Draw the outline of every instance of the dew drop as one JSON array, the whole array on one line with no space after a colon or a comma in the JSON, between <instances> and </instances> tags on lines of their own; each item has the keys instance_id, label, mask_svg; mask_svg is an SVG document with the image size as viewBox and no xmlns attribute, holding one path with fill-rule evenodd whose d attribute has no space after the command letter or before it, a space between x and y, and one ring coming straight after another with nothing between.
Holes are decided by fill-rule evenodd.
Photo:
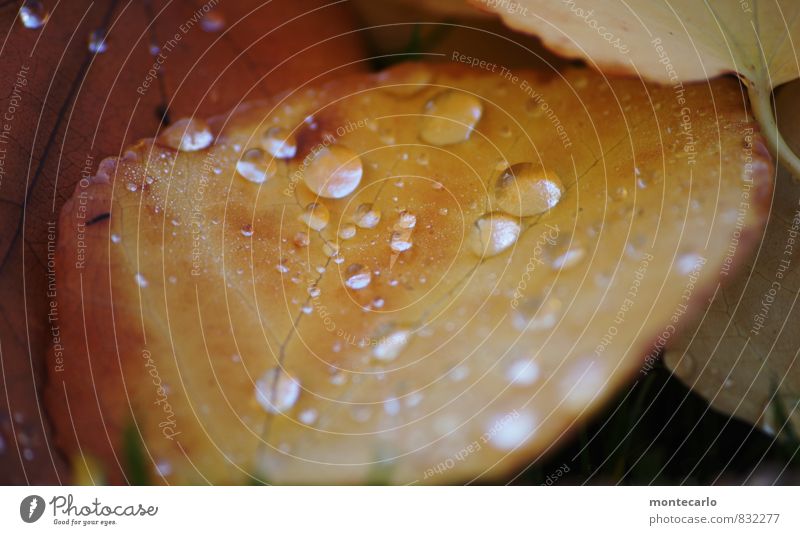
<instances>
[{"instance_id":1,"label":"dew drop","mask_svg":"<svg viewBox=\"0 0 800 535\"><path fill-rule=\"evenodd\" d=\"M108 48L108 46L105 32L102 30L94 30L90 32L88 39L88 48L91 53L98 54L106 52Z\"/></svg>"},{"instance_id":2,"label":"dew drop","mask_svg":"<svg viewBox=\"0 0 800 535\"><path fill-rule=\"evenodd\" d=\"M530 385L536 382L540 375L540 370L538 365L533 361L526 359L521 359L513 362L507 369L505 375L506 379L511 383L515 385L524 386Z\"/></svg>"},{"instance_id":3,"label":"dew drop","mask_svg":"<svg viewBox=\"0 0 800 535\"><path fill-rule=\"evenodd\" d=\"M308 246L310 242L310 238L306 232L299 232L294 235L293 242L297 247L304 247Z\"/></svg>"},{"instance_id":4,"label":"dew drop","mask_svg":"<svg viewBox=\"0 0 800 535\"><path fill-rule=\"evenodd\" d=\"M298 418L300 422L306 425L313 425L316 421L318 417L318 414L316 410L312 408L309 408L304 410L299 413Z\"/></svg>"},{"instance_id":5,"label":"dew drop","mask_svg":"<svg viewBox=\"0 0 800 535\"><path fill-rule=\"evenodd\" d=\"M288 130L282 127L277 126L267 129L264 133L261 140L262 147L270 154L276 158L283 159L293 158L296 154L297 144L295 136Z\"/></svg>"},{"instance_id":6,"label":"dew drop","mask_svg":"<svg viewBox=\"0 0 800 535\"><path fill-rule=\"evenodd\" d=\"M212 143L214 138L209 126L204 120L197 118L185 118L177 121L165 129L161 134L158 139L160 143L173 149L188 152L201 150L206 148Z\"/></svg>"},{"instance_id":7,"label":"dew drop","mask_svg":"<svg viewBox=\"0 0 800 535\"><path fill-rule=\"evenodd\" d=\"M573 247L556 257L551 263L552 269L567 269L578 265L585 256L585 250L581 247Z\"/></svg>"},{"instance_id":8,"label":"dew drop","mask_svg":"<svg viewBox=\"0 0 800 535\"><path fill-rule=\"evenodd\" d=\"M299 217L299 220L307 225L314 230L319 231L323 229L328 225L330 218L330 213L326 206L320 203L313 202L307 205L303 212Z\"/></svg>"},{"instance_id":9,"label":"dew drop","mask_svg":"<svg viewBox=\"0 0 800 535\"><path fill-rule=\"evenodd\" d=\"M292 408L298 400L300 393L300 384L281 369L276 367L269 370L256 381L255 390L256 399L263 409L270 413L282 413Z\"/></svg>"},{"instance_id":10,"label":"dew drop","mask_svg":"<svg viewBox=\"0 0 800 535\"><path fill-rule=\"evenodd\" d=\"M352 289L357 290L365 288L371 283L371 273L369 269L360 264L351 264L346 270L346 278L345 282L346 286Z\"/></svg>"},{"instance_id":11,"label":"dew drop","mask_svg":"<svg viewBox=\"0 0 800 535\"><path fill-rule=\"evenodd\" d=\"M238 174L247 180L253 183L260 184L275 175L277 171L277 166L273 159L268 159L265 153L261 149L255 148L251 148L244 152L236 165L236 170Z\"/></svg>"},{"instance_id":12,"label":"dew drop","mask_svg":"<svg viewBox=\"0 0 800 535\"><path fill-rule=\"evenodd\" d=\"M201 20L200 25L203 30L210 33L218 32L224 29L225 25L225 20L222 14L219 11L213 10L204 15Z\"/></svg>"},{"instance_id":13,"label":"dew drop","mask_svg":"<svg viewBox=\"0 0 800 535\"><path fill-rule=\"evenodd\" d=\"M424 112L426 116L421 120L420 135L422 140L433 145L441 146L455 144L467 140L482 114L482 103L477 97L461 91L447 90L438 94L426 103Z\"/></svg>"},{"instance_id":14,"label":"dew drop","mask_svg":"<svg viewBox=\"0 0 800 535\"><path fill-rule=\"evenodd\" d=\"M253 229L251 224L243 224L241 228L241 234L246 237L251 237L253 234Z\"/></svg>"},{"instance_id":15,"label":"dew drop","mask_svg":"<svg viewBox=\"0 0 800 535\"><path fill-rule=\"evenodd\" d=\"M37 0L25 0L19 10L19 18L24 27L30 29L39 29L47 22L49 15L41 2Z\"/></svg>"},{"instance_id":16,"label":"dew drop","mask_svg":"<svg viewBox=\"0 0 800 535\"><path fill-rule=\"evenodd\" d=\"M317 298L321 295L321 291L317 286L313 285L307 288L308 295L313 298Z\"/></svg>"},{"instance_id":17,"label":"dew drop","mask_svg":"<svg viewBox=\"0 0 800 535\"><path fill-rule=\"evenodd\" d=\"M555 207L560 200L564 190L562 182L553 172L547 172L542 168L531 163L518 163L507 168L500 176L495 185L495 196L499 208L510 214L520 216L530 216L542 213Z\"/></svg>"},{"instance_id":18,"label":"dew drop","mask_svg":"<svg viewBox=\"0 0 800 535\"><path fill-rule=\"evenodd\" d=\"M418 93L430 83L433 77L431 71L425 67L418 64L404 64L386 71L378 75L378 81L384 91L395 96L402 97L409 97Z\"/></svg>"},{"instance_id":19,"label":"dew drop","mask_svg":"<svg viewBox=\"0 0 800 535\"><path fill-rule=\"evenodd\" d=\"M549 298L544 301L538 298L533 298L522 302L512 315L512 323L515 328L520 331L528 330L533 331L551 329L557 324L562 307L561 301L556 298Z\"/></svg>"},{"instance_id":20,"label":"dew drop","mask_svg":"<svg viewBox=\"0 0 800 535\"><path fill-rule=\"evenodd\" d=\"M529 439L535 431L538 424L537 420L530 414L521 414L514 412L502 415L498 415L495 419L491 420L486 430L486 434L490 443L497 449L506 450L512 450L517 448Z\"/></svg>"},{"instance_id":21,"label":"dew drop","mask_svg":"<svg viewBox=\"0 0 800 535\"><path fill-rule=\"evenodd\" d=\"M398 330L380 339L373 349L373 356L377 359L383 361L390 361L395 360L408 343L411 333L407 330Z\"/></svg>"},{"instance_id":22,"label":"dew drop","mask_svg":"<svg viewBox=\"0 0 800 535\"><path fill-rule=\"evenodd\" d=\"M483 257L490 257L499 254L515 244L521 231L520 223L514 218L505 214L496 212L485 214L476 220L471 229L470 240L470 247L474 254Z\"/></svg>"},{"instance_id":23,"label":"dew drop","mask_svg":"<svg viewBox=\"0 0 800 535\"><path fill-rule=\"evenodd\" d=\"M358 206L355 212L353 219L355 224L362 228L374 228L380 222L381 216L380 210L374 208L372 204L365 203Z\"/></svg>"},{"instance_id":24,"label":"dew drop","mask_svg":"<svg viewBox=\"0 0 800 535\"><path fill-rule=\"evenodd\" d=\"M333 145L322 149L315 154L304 174L304 182L315 194L328 198L343 198L353 192L358 186L362 178L363 170L361 158L352 150L340 145Z\"/></svg>"},{"instance_id":25,"label":"dew drop","mask_svg":"<svg viewBox=\"0 0 800 535\"><path fill-rule=\"evenodd\" d=\"M409 250L413 246L413 242L411 238L411 229L404 229L392 232L390 243L390 246L393 251L399 253Z\"/></svg>"},{"instance_id":26,"label":"dew drop","mask_svg":"<svg viewBox=\"0 0 800 535\"><path fill-rule=\"evenodd\" d=\"M135 276L135 280L137 284L140 288L145 288L148 286L148 282L144 276L139 273L138 272Z\"/></svg>"},{"instance_id":27,"label":"dew drop","mask_svg":"<svg viewBox=\"0 0 800 535\"><path fill-rule=\"evenodd\" d=\"M338 235L340 239L347 240L352 239L356 234L357 231L355 225L351 224L344 224L340 229Z\"/></svg>"}]
</instances>

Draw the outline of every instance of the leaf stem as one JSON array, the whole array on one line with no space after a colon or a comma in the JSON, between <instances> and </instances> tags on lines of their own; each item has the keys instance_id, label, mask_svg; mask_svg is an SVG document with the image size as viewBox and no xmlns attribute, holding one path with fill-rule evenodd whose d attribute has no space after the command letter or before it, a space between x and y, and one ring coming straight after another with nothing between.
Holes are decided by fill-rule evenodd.
<instances>
[{"instance_id":1,"label":"leaf stem","mask_svg":"<svg viewBox=\"0 0 800 535\"><path fill-rule=\"evenodd\" d=\"M745 79L744 81L748 91L753 114L761 126L768 149L776 159L790 171L795 181L800 182L800 159L784 140L777 125L770 91L757 84Z\"/></svg>"}]
</instances>

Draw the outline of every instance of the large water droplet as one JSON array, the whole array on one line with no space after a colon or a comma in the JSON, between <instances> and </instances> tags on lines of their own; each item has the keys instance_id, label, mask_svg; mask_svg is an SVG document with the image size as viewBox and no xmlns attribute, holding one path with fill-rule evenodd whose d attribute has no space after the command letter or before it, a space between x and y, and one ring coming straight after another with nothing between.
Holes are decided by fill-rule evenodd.
<instances>
[{"instance_id":1,"label":"large water droplet","mask_svg":"<svg viewBox=\"0 0 800 535\"><path fill-rule=\"evenodd\" d=\"M105 31L101 30L94 30L90 32L88 39L88 47L89 51L95 54L99 54L105 52L108 48Z\"/></svg>"},{"instance_id":2,"label":"large water droplet","mask_svg":"<svg viewBox=\"0 0 800 535\"><path fill-rule=\"evenodd\" d=\"M293 158L296 154L297 144L295 136L287 129L276 126L266 130L262 137L261 142L263 148L270 154L276 158L283 159Z\"/></svg>"},{"instance_id":3,"label":"large water droplet","mask_svg":"<svg viewBox=\"0 0 800 535\"><path fill-rule=\"evenodd\" d=\"M371 283L371 273L369 269L360 264L351 264L346 271L346 278L345 283L347 287L356 290L365 288Z\"/></svg>"},{"instance_id":4,"label":"large water droplet","mask_svg":"<svg viewBox=\"0 0 800 535\"><path fill-rule=\"evenodd\" d=\"M373 355L376 359L384 361L390 361L394 360L408 343L411 333L407 330L398 330L380 339L373 349Z\"/></svg>"},{"instance_id":5,"label":"large water droplet","mask_svg":"<svg viewBox=\"0 0 800 535\"><path fill-rule=\"evenodd\" d=\"M19 10L19 18L24 27L30 29L37 29L42 27L47 22L49 15L41 2L37 0L25 0Z\"/></svg>"},{"instance_id":6,"label":"large water droplet","mask_svg":"<svg viewBox=\"0 0 800 535\"><path fill-rule=\"evenodd\" d=\"M330 219L330 213L326 206L320 203L311 203L306 206L303 212L299 217L299 220L307 225L311 228L318 231L326 227Z\"/></svg>"},{"instance_id":7,"label":"large water droplet","mask_svg":"<svg viewBox=\"0 0 800 535\"><path fill-rule=\"evenodd\" d=\"M496 212L482 215L472 226L469 241L472 251L479 256L489 257L499 254L515 244L519 236L521 228L518 220L506 214Z\"/></svg>"},{"instance_id":8,"label":"large water droplet","mask_svg":"<svg viewBox=\"0 0 800 535\"><path fill-rule=\"evenodd\" d=\"M358 186L362 178L363 170L361 159L355 152L341 145L334 145L322 149L316 153L305 172L304 177L305 184L316 194L327 198L343 198L353 192Z\"/></svg>"},{"instance_id":9,"label":"large water droplet","mask_svg":"<svg viewBox=\"0 0 800 535\"><path fill-rule=\"evenodd\" d=\"M422 140L433 145L441 146L458 143L467 140L482 114L482 103L477 97L460 91L448 90L438 94L426 104L424 111L426 115L421 122L420 136Z\"/></svg>"},{"instance_id":10,"label":"large water droplet","mask_svg":"<svg viewBox=\"0 0 800 535\"><path fill-rule=\"evenodd\" d=\"M293 407L300 395L300 385L298 381L290 376L278 367L269 370L256 381L255 388L256 399L263 409L273 414L285 412Z\"/></svg>"},{"instance_id":11,"label":"large water droplet","mask_svg":"<svg viewBox=\"0 0 800 535\"><path fill-rule=\"evenodd\" d=\"M255 148L251 148L244 152L236 165L237 173L248 181L258 184L262 183L277 173L277 166L274 161L265 154L261 149Z\"/></svg>"},{"instance_id":12,"label":"large water droplet","mask_svg":"<svg viewBox=\"0 0 800 535\"><path fill-rule=\"evenodd\" d=\"M499 208L508 213L519 216L532 216L551 209L557 205L564 191L563 185L558 177L552 172L545 172L544 169L531 163L518 163L507 168L499 177L495 186L495 196Z\"/></svg>"},{"instance_id":13,"label":"large water droplet","mask_svg":"<svg viewBox=\"0 0 800 535\"><path fill-rule=\"evenodd\" d=\"M355 212L353 219L355 224L362 228L374 228L380 221L381 217L381 213L379 209L374 208L372 204L368 203L365 203L358 206Z\"/></svg>"},{"instance_id":14,"label":"large water droplet","mask_svg":"<svg viewBox=\"0 0 800 535\"><path fill-rule=\"evenodd\" d=\"M165 129L161 134L158 139L161 144L174 149L188 152L201 150L206 148L213 142L214 138L209 126L204 120L197 118L185 118L177 121Z\"/></svg>"}]
</instances>

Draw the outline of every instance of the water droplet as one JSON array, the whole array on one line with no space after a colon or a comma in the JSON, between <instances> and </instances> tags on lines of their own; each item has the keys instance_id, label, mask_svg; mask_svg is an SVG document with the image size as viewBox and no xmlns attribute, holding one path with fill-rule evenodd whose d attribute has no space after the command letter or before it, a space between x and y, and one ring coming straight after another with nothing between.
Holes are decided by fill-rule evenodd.
<instances>
[{"instance_id":1,"label":"water droplet","mask_svg":"<svg viewBox=\"0 0 800 535\"><path fill-rule=\"evenodd\" d=\"M413 246L413 242L411 239L411 228L399 231L394 231L391 236L390 245L392 250L398 253L406 251Z\"/></svg>"},{"instance_id":2,"label":"water droplet","mask_svg":"<svg viewBox=\"0 0 800 535\"><path fill-rule=\"evenodd\" d=\"M561 301L556 298L549 298L544 301L538 298L532 298L522 302L512 315L512 324L518 331L529 330L533 331L551 329L557 324L562 307Z\"/></svg>"},{"instance_id":3,"label":"water droplet","mask_svg":"<svg viewBox=\"0 0 800 535\"><path fill-rule=\"evenodd\" d=\"M499 415L491 421L486 430L490 443L496 448L503 450L513 450L520 446L529 439L535 431L538 424L536 418L529 414L521 414L515 412Z\"/></svg>"},{"instance_id":4,"label":"water droplet","mask_svg":"<svg viewBox=\"0 0 800 535\"><path fill-rule=\"evenodd\" d=\"M695 253L687 253L680 256L676 261L675 266L679 273L686 275L688 275L700 270L706 262L705 258Z\"/></svg>"},{"instance_id":5,"label":"water droplet","mask_svg":"<svg viewBox=\"0 0 800 535\"><path fill-rule=\"evenodd\" d=\"M95 54L103 53L108 50L108 46L105 31L101 30L94 30L90 32L88 39L88 47L89 51Z\"/></svg>"},{"instance_id":6,"label":"water droplet","mask_svg":"<svg viewBox=\"0 0 800 535\"><path fill-rule=\"evenodd\" d=\"M293 241L297 247L304 247L308 246L310 242L310 238L306 232L299 232L295 234Z\"/></svg>"},{"instance_id":7,"label":"water droplet","mask_svg":"<svg viewBox=\"0 0 800 535\"><path fill-rule=\"evenodd\" d=\"M425 67L418 64L408 63L393 68L378 75L378 80L384 91L393 95L400 97L409 97L418 93L428 85L432 79L432 74L430 70Z\"/></svg>"},{"instance_id":8,"label":"water droplet","mask_svg":"<svg viewBox=\"0 0 800 535\"><path fill-rule=\"evenodd\" d=\"M399 215L398 220L395 225L397 229L413 229L416 225L416 216L408 211L401 211Z\"/></svg>"},{"instance_id":9,"label":"water droplet","mask_svg":"<svg viewBox=\"0 0 800 535\"><path fill-rule=\"evenodd\" d=\"M602 397L601 391L606 385L606 377L600 364L591 358L583 357L571 365L560 382L563 402L567 405L577 410L584 410L586 405Z\"/></svg>"},{"instance_id":10,"label":"water droplet","mask_svg":"<svg viewBox=\"0 0 800 535\"><path fill-rule=\"evenodd\" d=\"M185 118L177 121L165 129L158 138L160 143L173 149L188 152L201 150L206 148L213 142L214 138L209 126L204 120L196 118Z\"/></svg>"},{"instance_id":11,"label":"water droplet","mask_svg":"<svg viewBox=\"0 0 800 535\"><path fill-rule=\"evenodd\" d=\"M126 185L126 189L131 192L136 192L138 189L138 187L136 183L132 182L128 182Z\"/></svg>"},{"instance_id":12,"label":"water droplet","mask_svg":"<svg viewBox=\"0 0 800 535\"><path fill-rule=\"evenodd\" d=\"M300 422L306 425L313 425L316 421L318 417L318 414L316 410L312 408L309 408L304 410L299 413L298 418Z\"/></svg>"},{"instance_id":13,"label":"water droplet","mask_svg":"<svg viewBox=\"0 0 800 535\"><path fill-rule=\"evenodd\" d=\"M569 249L555 258L551 263L552 269L567 269L578 265L585 255L585 250L581 247L577 246Z\"/></svg>"},{"instance_id":14,"label":"water droplet","mask_svg":"<svg viewBox=\"0 0 800 535\"><path fill-rule=\"evenodd\" d=\"M299 216L299 220L307 225L311 228L318 231L324 229L330 221L330 213L326 206L320 203L313 202L307 205L303 213Z\"/></svg>"},{"instance_id":15,"label":"water droplet","mask_svg":"<svg viewBox=\"0 0 800 535\"><path fill-rule=\"evenodd\" d=\"M321 291L317 286L313 285L307 288L308 295L313 298L317 298L321 295Z\"/></svg>"},{"instance_id":16,"label":"water droplet","mask_svg":"<svg viewBox=\"0 0 800 535\"><path fill-rule=\"evenodd\" d=\"M261 142L263 148L270 154L276 158L283 159L293 158L296 154L297 144L295 136L287 129L275 126L266 130L262 137Z\"/></svg>"},{"instance_id":17,"label":"water droplet","mask_svg":"<svg viewBox=\"0 0 800 535\"><path fill-rule=\"evenodd\" d=\"M530 216L542 213L555 207L560 200L564 190L563 184L555 173L545 171L542 167L529 163L518 163L507 168L500 176L495 185L495 198L500 209L510 214L520 216Z\"/></svg>"},{"instance_id":18,"label":"water droplet","mask_svg":"<svg viewBox=\"0 0 800 535\"><path fill-rule=\"evenodd\" d=\"M25 0L19 10L19 18L25 28L32 29L37 29L42 27L47 22L49 15L41 2L37 0Z\"/></svg>"},{"instance_id":19,"label":"water droplet","mask_svg":"<svg viewBox=\"0 0 800 535\"><path fill-rule=\"evenodd\" d=\"M505 375L506 379L511 383L516 385L525 386L533 384L540 377L540 370L538 365L534 362L528 359L520 359L513 362L507 369Z\"/></svg>"},{"instance_id":20,"label":"water droplet","mask_svg":"<svg viewBox=\"0 0 800 535\"><path fill-rule=\"evenodd\" d=\"M117 234L111 234L111 241L114 243L120 243L121 241L121 237Z\"/></svg>"},{"instance_id":21,"label":"water droplet","mask_svg":"<svg viewBox=\"0 0 800 535\"><path fill-rule=\"evenodd\" d=\"M340 229L338 235L341 239L346 240L352 239L356 234L357 231L355 225L351 224L344 224Z\"/></svg>"},{"instance_id":22,"label":"water droplet","mask_svg":"<svg viewBox=\"0 0 800 535\"><path fill-rule=\"evenodd\" d=\"M519 221L505 214L495 212L483 215L472 225L470 237L470 248L477 256L490 257L499 254L515 244L521 231Z\"/></svg>"},{"instance_id":23,"label":"water droplet","mask_svg":"<svg viewBox=\"0 0 800 535\"><path fill-rule=\"evenodd\" d=\"M426 115L421 121L420 136L422 140L433 145L441 146L455 144L467 140L482 114L482 103L477 97L460 91L448 90L440 93L426 103L424 111Z\"/></svg>"},{"instance_id":24,"label":"water droplet","mask_svg":"<svg viewBox=\"0 0 800 535\"><path fill-rule=\"evenodd\" d=\"M298 381L290 376L278 367L269 370L256 381L255 388L256 401L268 412L273 414L286 412L294 406L300 395L300 385Z\"/></svg>"},{"instance_id":25,"label":"water droplet","mask_svg":"<svg viewBox=\"0 0 800 535\"><path fill-rule=\"evenodd\" d=\"M371 283L371 273L369 269L360 264L351 264L346 270L346 278L345 283L347 287L356 290L365 288Z\"/></svg>"},{"instance_id":26,"label":"water droplet","mask_svg":"<svg viewBox=\"0 0 800 535\"><path fill-rule=\"evenodd\" d=\"M144 276L139 273L138 272L135 276L135 280L137 284L140 288L145 288L148 286L148 282Z\"/></svg>"},{"instance_id":27,"label":"water droplet","mask_svg":"<svg viewBox=\"0 0 800 535\"><path fill-rule=\"evenodd\" d=\"M362 228L374 228L380 222L381 216L380 210L374 208L372 204L365 203L358 206L355 212L353 219L355 224Z\"/></svg>"},{"instance_id":28,"label":"water droplet","mask_svg":"<svg viewBox=\"0 0 800 535\"><path fill-rule=\"evenodd\" d=\"M373 356L377 359L383 361L390 361L394 360L408 343L411 333L407 330L398 330L380 339L373 349Z\"/></svg>"},{"instance_id":29,"label":"water droplet","mask_svg":"<svg viewBox=\"0 0 800 535\"><path fill-rule=\"evenodd\" d=\"M251 224L243 224L241 228L241 234L246 237L251 237L253 234L253 229Z\"/></svg>"},{"instance_id":30,"label":"water droplet","mask_svg":"<svg viewBox=\"0 0 800 535\"><path fill-rule=\"evenodd\" d=\"M277 166L273 159L268 159L265 153L260 149L256 148L252 148L245 151L236 164L236 170L238 174L247 180L254 183L259 184L263 183L277 172Z\"/></svg>"},{"instance_id":31,"label":"water droplet","mask_svg":"<svg viewBox=\"0 0 800 535\"><path fill-rule=\"evenodd\" d=\"M353 192L358 186L362 178L363 170L361 159L355 152L341 145L333 145L322 149L317 152L308 166L304 174L304 182L315 194L328 198L343 198Z\"/></svg>"},{"instance_id":32,"label":"water droplet","mask_svg":"<svg viewBox=\"0 0 800 535\"><path fill-rule=\"evenodd\" d=\"M224 29L225 25L225 20L222 14L216 10L212 10L204 15L201 20L200 25L203 30L210 33L218 32Z\"/></svg>"}]
</instances>

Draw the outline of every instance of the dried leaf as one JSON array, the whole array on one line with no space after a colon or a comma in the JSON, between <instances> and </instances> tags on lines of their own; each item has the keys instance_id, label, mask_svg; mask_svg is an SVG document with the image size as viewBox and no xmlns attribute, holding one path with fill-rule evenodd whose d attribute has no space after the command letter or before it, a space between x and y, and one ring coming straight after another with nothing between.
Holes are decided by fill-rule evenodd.
<instances>
[{"instance_id":1,"label":"dried leaf","mask_svg":"<svg viewBox=\"0 0 800 535\"><path fill-rule=\"evenodd\" d=\"M49 425L38 401L45 351L60 340L56 319L64 316L62 297L48 294L52 282L48 268L55 245L55 225L61 205L72 193L79 179L93 175L101 158L119 152L128 142L155 133L166 109L174 117L198 112L210 114L230 109L244 98L265 97L303 84L334 69L334 76L359 70L360 42L349 31L354 26L344 7L306 0L220 2L207 21L200 3L187 1L80 1L42 3L53 10L39 29L25 28L18 15L19 2L5 2L0 10L5 38L0 54L3 76L0 91L4 96L3 115L10 111L12 119L5 118L1 148L5 148L0 186L0 358L3 366L4 392L0 397L0 472L5 483L64 483L64 467L47 434ZM96 55L87 46L88 35L102 36L105 28L105 41L94 39L94 47L106 50Z\"/></svg>"},{"instance_id":2,"label":"dried leaf","mask_svg":"<svg viewBox=\"0 0 800 535\"><path fill-rule=\"evenodd\" d=\"M753 197L745 209L737 258L762 228L771 185L771 164L763 149L748 159L742 143L761 144L755 125L748 121L735 80L686 87L687 104L696 112L697 151L691 157L665 133L681 128L673 91L628 79L610 82L584 69L551 75L522 70L509 78L460 66L409 64L376 75L348 78L210 120L216 141L207 149L181 153L164 146L175 137L141 141L118 158L105 160L88 188L78 188L61 215L59 290L64 297L63 334L70 351L62 388L51 388L48 398L64 447L100 458L111 481L122 480L118 451L126 423L133 420L144 438L152 481L177 483L306 482L445 482L499 476L547 452L575 421L591 412L641 369L641 358L666 326L680 325L716 282L728 256L744 190ZM85 229L83 250L78 239L80 222L98 220Z\"/></svg>"},{"instance_id":3,"label":"dried leaf","mask_svg":"<svg viewBox=\"0 0 800 535\"><path fill-rule=\"evenodd\" d=\"M772 89L800 76L800 68L794 46L800 39L800 3L794 0L717 0L713 1L677 0L666 2L647 0L600 0L589 2L577 0L515 0L508 2L489 0L470 0L477 6L498 14L510 27L540 36L546 45L564 56L583 59L604 72L633 74L649 80L674 85L689 81L698 81L727 73L738 73L746 83L755 115L761 124L769 147L800 178L800 159L786 146L776 126L770 98Z\"/></svg>"}]
</instances>

